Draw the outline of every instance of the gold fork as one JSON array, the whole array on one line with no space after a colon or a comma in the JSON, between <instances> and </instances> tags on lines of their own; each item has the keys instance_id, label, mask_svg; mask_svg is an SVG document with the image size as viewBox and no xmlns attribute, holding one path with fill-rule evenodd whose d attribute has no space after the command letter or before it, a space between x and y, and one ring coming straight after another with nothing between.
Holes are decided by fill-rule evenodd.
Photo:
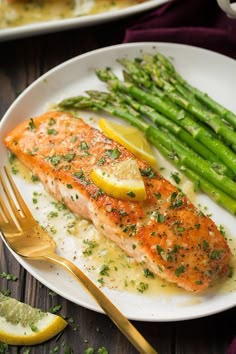
<instances>
[{"instance_id":1,"label":"gold fork","mask_svg":"<svg viewBox=\"0 0 236 354\"><path fill-rule=\"evenodd\" d=\"M138 331L131 323L116 307L92 281L78 268L71 262L55 253L56 246L54 242L35 220L20 194L10 174L8 169L4 167L5 173L5 178L0 171L0 183L2 187L2 197L0 194L0 230L4 238L13 251L25 258L50 261L65 268L71 274L76 278L93 297L103 310L120 330L141 354L157 354L157 352Z\"/></svg>"}]
</instances>

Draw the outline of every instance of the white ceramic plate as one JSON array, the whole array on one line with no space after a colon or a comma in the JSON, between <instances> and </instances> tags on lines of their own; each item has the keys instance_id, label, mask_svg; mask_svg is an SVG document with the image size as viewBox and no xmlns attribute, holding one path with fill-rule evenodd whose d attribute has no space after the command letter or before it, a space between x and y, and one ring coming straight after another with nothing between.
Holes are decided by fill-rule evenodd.
<instances>
[{"instance_id":1,"label":"white ceramic plate","mask_svg":"<svg viewBox=\"0 0 236 354\"><path fill-rule=\"evenodd\" d=\"M109 47L91 52L72 59L55 68L41 77L23 92L12 105L5 115L0 127L0 137L1 165L7 162L7 152L2 142L3 136L24 119L43 113L48 107L48 103L57 102L67 97L83 93L87 89L104 89L105 85L98 80L94 72L96 68L112 67L119 76L121 69L116 59L123 56L136 57L143 52L154 52L159 51L172 58L179 72L192 84L204 90L230 109L236 111L235 89L236 75L236 62L224 56L205 50L189 46L167 43L135 43ZM204 295L197 295L189 294L183 291L169 292L162 291L151 294L147 292L143 294L121 290L111 290L104 287L103 290L125 315L130 319L150 321L172 321L196 318L220 312L236 305L236 278L235 271L233 281L226 280L225 284L216 288ZM22 265L26 269L36 278L45 285L64 297L87 308L100 311L97 305L76 281L62 271L45 263L27 261L18 256L14 255ZM224 226L234 253L234 264L236 251L235 218L204 195L198 194L194 199L195 204L200 204L207 207L206 212L211 214L215 222ZM26 181L18 180L19 187L28 203L32 202L32 194ZM165 172L168 178L170 172L168 163ZM160 165L166 163L158 156Z\"/></svg>"},{"instance_id":2,"label":"white ceramic plate","mask_svg":"<svg viewBox=\"0 0 236 354\"><path fill-rule=\"evenodd\" d=\"M93 25L122 18L152 9L163 4L169 0L149 0L147 2L122 9L114 11L105 12L97 14L92 15L88 15L72 18L47 21L29 24L17 27L8 28L4 29L0 29L0 41L18 38L47 33L69 29L73 28Z\"/></svg>"}]
</instances>

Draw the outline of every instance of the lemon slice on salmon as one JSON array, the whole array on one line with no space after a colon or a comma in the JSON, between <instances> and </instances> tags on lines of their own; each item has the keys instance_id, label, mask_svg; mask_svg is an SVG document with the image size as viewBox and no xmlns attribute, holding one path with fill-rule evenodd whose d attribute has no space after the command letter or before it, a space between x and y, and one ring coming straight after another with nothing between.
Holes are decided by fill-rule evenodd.
<instances>
[{"instance_id":1,"label":"lemon slice on salmon","mask_svg":"<svg viewBox=\"0 0 236 354\"><path fill-rule=\"evenodd\" d=\"M120 199L125 200L141 201L146 199L146 191L144 183L136 160L132 159L128 159L108 166L102 166L97 168L92 171L90 177L95 184L106 194L112 197Z\"/></svg>"},{"instance_id":2,"label":"lemon slice on salmon","mask_svg":"<svg viewBox=\"0 0 236 354\"><path fill-rule=\"evenodd\" d=\"M130 151L138 158L144 160L154 167L156 166L156 159L153 153L152 149L150 145L146 139L143 133L136 128L135 127L118 124L114 122L109 121L103 118L101 118L98 123L99 127L106 136L114 140L119 143L125 147Z\"/></svg>"},{"instance_id":3,"label":"lemon slice on salmon","mask_svg":"<svg viewBox=\"0 0 236 354\"><path fill-rule=\"evenodd\" d=\"M10 297L7 297L0 293L0 341L12 345L33 345L45 342L56 335L66 327L67 322L61 317L48 312L44 312L39 309L30 306Z\"/></svg>"}]
</instances>

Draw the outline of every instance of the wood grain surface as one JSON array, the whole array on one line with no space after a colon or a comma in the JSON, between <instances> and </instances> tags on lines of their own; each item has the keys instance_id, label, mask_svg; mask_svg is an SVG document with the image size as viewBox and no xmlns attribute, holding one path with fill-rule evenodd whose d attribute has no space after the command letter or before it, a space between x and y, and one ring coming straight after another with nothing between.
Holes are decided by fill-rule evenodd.
<instances>
[{"instance_id":1,"label":"wood grain surface","mask_svg":"<svg viewBox=\"0 0 236 354\"><path fill-rule=\"evenodd\" d=\"M125 26L133 20L133 18L100 25L51 34L0 43L0 116L2 117L15 98L30 84L41 75L50 69L68 59L91 50L121 42L122 40ZM16 275L18 279L13 282L0 277L0 290L5 291L9 288L12 296L22 301L47 311L53 306L61 303L62 307L59 313L74 320L66 329L59 338L55 338L39 346L30 347L30 354L70 353L83 354L86 348L91 347L96 349L95 354L100 347L106 347L110 354L135 354L136 350L131 345L106 316L80 307L52 293L23 269L0 241L0 272L6 272ZM140 332L147 338L160 354L225 354L229 343L236 334L236 308L205 318L179 322L159 323L133 322ZM15 354L26 353L24 347L9 347L9 353Z\"/></svg>"}]
</instances>

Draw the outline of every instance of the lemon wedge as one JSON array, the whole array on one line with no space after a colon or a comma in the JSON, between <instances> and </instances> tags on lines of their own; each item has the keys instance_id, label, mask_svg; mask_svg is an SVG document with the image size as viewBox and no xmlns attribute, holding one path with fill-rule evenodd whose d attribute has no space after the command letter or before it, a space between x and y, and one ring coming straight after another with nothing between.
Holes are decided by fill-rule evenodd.
<instances>
[{"instance_id":1,"label":"lemon wedge","mask_svg":"<svg viewBox=\"0 0 236 354\"><path fill-rule=\"evenodd\" d=\"M59 316L47 312L43 312L40 310L18 301L13 298L4 296L0 292L0 341L12 345L33 345L45 342L56 335L66 327L67 323L64 319Z\"/></svg>"},{"instance_id":2,"label":"lemon wedge","mask_svg":"<svg viewBox=\"0 0 236 354\"><path fill-rule=\"evenodd\" d=\"M120 162L114 163L108 166L102 166L93 170L91 173L90 177L95 184L106 194L110 196L124 200L128 200L141 201L146 199L146 191L144 183L136 160L132 159L128 159Z\"/></svg>"},{"instance_id":3,"label":"lemon wedge","mask_svg":"<svg viewBox=\"0 0 236 354\"><path fill-rule=\"evenodd\" d=\"M115 123L107 120L103 118L101 118L98 123L99 127L106 136L114 140L119 143L125 147L134 154L137 158L142 159L149 163L151 166L156 167L156 159L154 155L151 147L145 137L143 133L136 128L131 126L127 126Z\"/></svg>"}]
</instances>

